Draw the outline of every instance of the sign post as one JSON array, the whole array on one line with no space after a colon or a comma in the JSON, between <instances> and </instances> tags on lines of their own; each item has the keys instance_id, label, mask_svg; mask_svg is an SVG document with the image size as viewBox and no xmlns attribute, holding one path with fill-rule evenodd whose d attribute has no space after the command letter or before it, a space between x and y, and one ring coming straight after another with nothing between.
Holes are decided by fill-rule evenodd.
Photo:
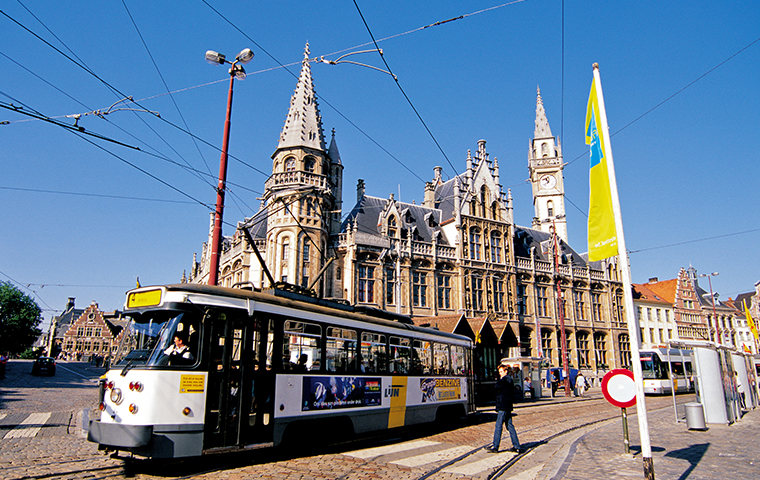
<instances>
[{"instance_id":1,"label":"sign post","mask_svg":"<svg viewBox=\"0 0 760 480\"><path fill-rule=\"evenodd\" d=\"M626 369L613 369L606 374L603 378L601 386L603 394L607 401L613 405L621 408L624 439L624 454L630 454L630 444L628 428L627 411L626 409L636 404L636 388L633 373Z\"/></svg>"}]
</instances>

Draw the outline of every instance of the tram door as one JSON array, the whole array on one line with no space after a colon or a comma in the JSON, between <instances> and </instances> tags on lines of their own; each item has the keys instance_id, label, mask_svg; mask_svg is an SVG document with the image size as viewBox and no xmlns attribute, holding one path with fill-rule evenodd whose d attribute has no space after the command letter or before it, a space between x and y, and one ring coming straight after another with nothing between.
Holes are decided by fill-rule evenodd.
<instances>
[{"instance_id":1,"label":"tram door","mask_svg":"<svg viewBox=\"0 0 760 480\"><path fill-rule=\"evenodd\" d=\"M208 390L204 439L204 448L215 448L236 445L238 440L239 407L241 390L240 383L243 364L243 333L245 316L239 316L233 313L220 312L213 316L207 325L208 339Z\"/></svg>"},{"instance_id":2,"label":"tram door","mask_svg":"<svg viewBox=\"0 0 760 480\"><path fill-rule=\"evenodd\" d=\"M258 315L248 320L248 328L245 333L246 352L250 353L243 371L244 376L242 386L246 394L242 396L240 432L242 445L269 444L273 438L273 429L274 411L273 413L275 378L273 370L274 321Z\"/></svg>"}]
</instances>

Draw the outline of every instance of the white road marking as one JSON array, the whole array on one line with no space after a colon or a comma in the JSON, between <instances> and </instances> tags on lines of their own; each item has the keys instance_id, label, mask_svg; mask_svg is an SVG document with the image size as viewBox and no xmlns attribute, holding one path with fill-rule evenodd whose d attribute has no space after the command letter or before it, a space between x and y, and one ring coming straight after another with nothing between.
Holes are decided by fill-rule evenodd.
<instances>
[{"instance_id":1,"label":"white road marking","mask_svg":"<svg viewBox=\"0 0 760 480\"><path fill-rule=\"evenodd\" d=\"M486 457L476 461L468 463L458 463L444 469L443 472L468 476L477 474L477 473L490 470L499 467L508 461L512 457L516 455L515 453L505 451L495 454L489 453Z\"/></svg>"},{"instance_id":2,"label":"white road marking","mask_svg":"<svg viewBox=\"0 0 760 480\"><path fill-rule=\"evenodd\" d=\"M472 450L472 446L458 446L455 447L419 455L391 462L389 463L410 467L414 467L443 460L451 459L464 454Z\"/></svg>"},{"instance_id":3,"label":"white road marking","mask_svg":"<svg viewBox=\"0 0 760 480\"><path fill-rule=\"evenodd\" d=\"M37 434L51 416L51 412L44 413L35 413L31 414L20 424L6 434L2 439L17 438L31 438L37 435Z\"/></svg>"},{"instance_id":4,"label":"white road marking","mask_svg":"<svg viewBox=\"0 0 760 480\"><path fill-rule=\"evenodd\" d=\"M364 459L376 457L383 455L391 454L440 444L440 442L436 442L424 440L420 440L416 441L408 442L388 446L376 447L344 453L344 455Z\"/></svg>"}]
</instances>

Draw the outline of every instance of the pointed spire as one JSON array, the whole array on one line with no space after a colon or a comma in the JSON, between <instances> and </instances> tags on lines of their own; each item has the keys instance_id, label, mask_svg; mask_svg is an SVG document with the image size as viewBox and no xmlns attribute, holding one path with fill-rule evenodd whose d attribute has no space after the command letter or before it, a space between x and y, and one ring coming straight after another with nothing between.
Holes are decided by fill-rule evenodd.
<instances>
[{"instance_id":1,"label":"pointed spire","mask_svg":"<svg viewBox=\"0 0 760 480\"><path fill-rule=\"evenodd\" d=\"M333 127L332 134L330 145L328 150L328 154L333 164L341 164L341 160L337 145L335 138L335 130Z\"/></svg>"},{"instance_id":2,"label":"pointed spire","mask_svg":"<svg viewBox=\"0 0 760 480\"><path fill-rule=\"evenodd\" d=\"M535 127L534 138L550 138L552 135L546 115L541 96L539 87L537 87L536 117L535 122Z\"/></svg>"},{"instance_id":3,"label":"pointed spire","mask_svg":"<svg viewBox=\"0 0 760 480\"><path fill-rule=\"evenodd\" d=\"M304 50L304 58L302 62L302 67L296 88L291 99L289 111L279 139L278 149L293 147L307 147L325 151L325 142L317 100L311 74L309 56L309 44L307 43Z\"/></svg>"}]
</instances>

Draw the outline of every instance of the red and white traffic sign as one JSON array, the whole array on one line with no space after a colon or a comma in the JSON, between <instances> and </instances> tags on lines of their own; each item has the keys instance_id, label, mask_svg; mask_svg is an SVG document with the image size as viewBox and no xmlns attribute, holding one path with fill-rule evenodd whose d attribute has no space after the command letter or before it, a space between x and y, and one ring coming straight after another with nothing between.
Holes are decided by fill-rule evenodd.
<instances>
[{"instance_id":1,"label":"red and white traffic sign","mask_svg":"<svg viewBox=\"0 0 760 480\"><path fill-rule=\"evenodd\" d=\"M613 369L606 374L603 378L601 386L604 395L608 402L615 406L622 408L626 408L631 407L636 404L636 388L633 373L626 369Z\"/></svg>"}]
</instances>

